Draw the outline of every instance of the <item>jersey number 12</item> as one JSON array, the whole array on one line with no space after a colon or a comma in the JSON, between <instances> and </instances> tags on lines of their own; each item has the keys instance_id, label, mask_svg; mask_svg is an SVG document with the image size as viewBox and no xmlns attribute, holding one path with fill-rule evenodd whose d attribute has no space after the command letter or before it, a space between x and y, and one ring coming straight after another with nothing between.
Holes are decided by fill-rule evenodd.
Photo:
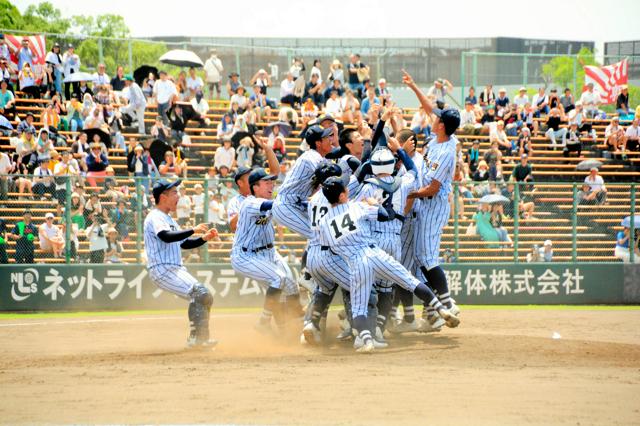
<instances>
[{"instance_id":1,"label":"jersey number 12","mask_svg":"<svg viewBox=\"0 0 640 426\"><path fill-rule=\"evenodd\" d=\"M339 226L337 222L341 217L334 218L330 223L331 228L332 228L335 240L341 238L345 234L350 233L356 230L357 228L355 224L348 213L347 215L342 216L342 220Z\"/></svg>"}]
</instances>

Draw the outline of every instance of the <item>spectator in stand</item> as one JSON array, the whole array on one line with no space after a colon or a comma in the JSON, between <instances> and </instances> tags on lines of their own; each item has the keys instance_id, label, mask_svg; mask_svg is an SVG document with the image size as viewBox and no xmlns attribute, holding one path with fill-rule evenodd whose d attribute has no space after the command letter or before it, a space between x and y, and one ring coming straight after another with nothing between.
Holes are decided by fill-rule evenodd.
<instances>
[{"instance_id":1,"label":"spectator in stand","mask_svg":"<svg viewBox=\"0 0 640 426\"><path fill-rule=\"evenodd\" d=\"M175 84L167 78L167 73L164 71L160 71L160 80L155 83L153 91L155 97L157 101L158 113L161 117L165 125L169 124L167 113L173 103L175 98L177 98L178 94Z\"/></svg>"},{"instance_id":2,"label":"spectator in stand","mask_svg":"<svg viewBox=\"0 0 640 426\"><path fill-rule=\"evenodd\" d=\"M198 183L194 187L194 195L192 195L192 201L193 209L195 217L195 223L202 223L204 220L204 212L205 196L202 185Z\"/></svg>"},{"instance_id":3,"label":"spectator in stand","mask_svg":"<svg viewBox=\"0 0 640 426\"><path fill-rule=\"evenodd\" d=\"M462 134L479 134L482 127L482 125L477 122L473 104L468 100L465 103L465 108L462 110L460 110L460 128ZM413 127L413 120L412 122L412 129Z\"/></svg>"},{"instance_id":4,"label":"spectator in stand","mask_svg":"<svg viewBox=\"0 0 640 426\"><path fill-rule=\"evenodd\" d=\"M21 42L21 46L16 53L18 61L18 71L21 71L24 67L27 63L30 67L33 67L34 58L38 55L34 53L33 48L30 41L28 37L23 37Z\"/></svg>"},{"instance_id":5,"label":"spectator in stand","mask_svg":"<svg viewBox=\"0 0 640 426\"><path fill-rule=\"evenodd\" d=\"M492 85L490 84L485 87L485 88L481 93L479 99L479 105L484 108L486 109L489 105L493 105L495 100L495 94L492 89Z\"/></svg>"},{"instance_id":6,"label":"spectator in stand","mask_svg":"<svg viewBox=\"0 0 640 426\"><path fill-rule=\"evenodd\" d=\"M129 170L132 171L136 180L136 185L142 184L145 189L145 192L149 193L149 182L151 167L151 160L149 154L145 151L143 146L138 144L134 149L134 154L129 165Z\"/></svg>"},{"instance_id":7,"label":"spectator in stand","mask_svg":"<svg viewBox=\"0 0 640 426\"><path fill-rule=\"evenodd\" d=\"M112 211L111 218L111 222L114 226L118 233L121 239L126 241L129 236L129 224L132 219L129 212L127 208L126 202L123 198L117 199L117 205L116 209Z\"/></svg>"},{"instance_id":8,"label":"spectator in stand","mask_svg":"<svg viewBox=\"0 0 640 426\"><path fill-rule=\"evenodd\" d=\"M281 82L280 91L280 99L281 103L285 103L294 106L295 104L300 102L294 94L295 83L292 72L288 72L285 79Z\"/></svg>"},{"instance_id":9,"label":"spectator in stand","mask_svg":"<svg viewBox=\"0 0 640 426\"><path fill-rule=\"evenodd\" d=\"M480 159L479 142L477 139L473 141L471 148L468 149L466 156L466 162L468 166L470 172L473 173L477 170Z\"/></svg>"},{"instance_id":10,"label":"spectator in stand","mask_svg":"<svg viewBox=\"0 0 640 426\"><path fill-rule=\"evenodd\" d=\"M520 164L514 167L512 173L512 177L514 181L519 182L533 182L532 167L528 163L528 154L522 154Z\"/></svg>"},{"instance_id":11,"label":"spectator in stand","mask_svg":"<svg viewBox=\"0 0 640 426\"><path fill-rule=\"evenodd\" d=\"M112 227L107 230L107 245L104 256L106 263L123 263L122 258L123 252L123 248L122 244L119 240L118 230Z\"/></svg>"},{"instance_id":12,"label":"spectator in stand","mask_svg":"<svg viewBox=\"0 0 640 426\"><path fill-rule=\"evenodd\" d=\"M200 122L200 127L210 126L210 120L206 116L209 110L209 105L208 101L204 98L204 94L202 90L195 92L195 97L190 101L191 105L197 115L192 119Z\"/></svg>"},{"instance_id":13,"label":"spectator in stand","mask_svg":"<svg viewBox=\"0 0 640 426\"><path fill-rule=\"evenodd\" d=\"M253 88L254 92L250 97L249 101L253 102L259 117L262 120L269 121L270 116L271 112L271 107L265 94L261 90L261 86L256 84Z\"/></svg>"},{"instance_id":14,"label":"spectator in stand","mask_svg":"<svg viewBox=\"0 0 640 426\"><path fill-rule=\"evenodd\" d=\"M528 102L529 104L529 98L527 94L527 89L524 87L520 87L518 95L514 97L513 104L517 105L520 108L524 107Z\"/></svg>"},{"instance_id":15,"label":"spectator in stand","mask_svg":"<svg viewBox=\"0 0 640 426\"><path fill-rule=\"evenodd\" d=\"M623 159L627 156L624 154L626 150L626 137L624 129L620 126L619 122L619 118L617 117L613 117L610 123L605 130L605 142L607 146L614 154L618 154L622 153Z\"/></svg>"},{"instance_id":16,"label":"spectator in stand","mask_svg":"<svg viewBox=\"0 0 640 426\"><path fill-rule=\"evenodd\" d=\"M478 100L475 94L475 89L472 85L469 89L468 95L465 98L465 104L468 102L472 105L474 106L478 104Z\"/></svg>"},{"instance_id":17,"label":"spectator in stand","mask_svg":"<svg viewBox=\"0 0 640 426\"><path fill-rule=\"evenodd\" d=\"M239 86L237 89L235 94L231 96L230 103L232 107L234 103L237 105L238 111L240 114L246 110L249 100L245 94L245 90L243 86Z\"/></svg>"},{"instance_id":18,"label":"spectator in stand","mask_svg":"<svg viewBox=\"0 0 640 426\"><path fill-rule=\"evenodd\" d=\"M91 225L87 228L86 233L89 243L89 263L104 263L105 252L108 247L107 238L106 236L110 225L103 217L97 216L97 212L92 212L90 217Z\"/></svg>"},{"instance_id":19,"label":"spectator in stand","mask_svg":"<svg viewBox=\"0 0 640 426\"><path fill-rule=\"evenodd\" d=\"M303 59L295 57L294 57L292 61L292 64L289 70L293 75L295 81L296 80L302 76L306 68L305 68Z\"/></svg>"},{"instance_id":20,"label":"spectator in stand","mask_svg":"<svg viewBox=\"0 0 640 426\"><path fill-rule=\"evenodd\" d=\"M356 120L360 118L360 102L356 98L353 93L350 89L346 89L345 92L343 108L343 115L342 119L345 124L352 124L356 122Z\"/></svg>"},{"instance_id":21,"label":"spectator in stand","mask_svg":"<svg viewBox=\"0 0 640 426\"><path fill-rule=\"evenodd\" d=\"M42 223L39 228L39 237L40 249L45 253L51 253L54 258L59 258L63 256L63 252L65 245L65 241L60 228L53 222L55 218L53 213L49 212L45 214L45 222Z\"/></svg>"},{"instance_id":22,"label":"spectator in stand","mask_svg":"<svg viewBox=\"0 0 640 426\"><path fill-rule=\"evenodd\" d=\"M554 108L550 110L547 122L548 129L544 135L550 140L552 148L558 146L564 147L566 144L567 127L560 127L563 121L563 117L562 117L558 108ZM559 145L556 140L560 137L562 141Z\"/></svg>"},{"instance_id":23,"label":"spectator in stand","mask_svg":"<svg viewBox=\"0 0 640 426\"><path fill-rule=\"evenodd\" d=\"M6 233L6 221L0 217L0 264L9 264L8 258L7 251L7 243L8 237Z\"/></svg>"},{"instance_id":24,"label":"spectator in stand","mask_svg":"<svg viewBox=\"0 0 640 426\"><path fill-rule=\"evenodd\" d=\"M158 167L159 174L164 177L171 178L175 178L181 176L185 173L187 168L187 164L186 160L182 159L176 159L176 155L171 151L167 151L164 155L164 160Z\"/></svg>"},{"instance_id":25,"label":"spectator in stand","mask_svg":"<svg viewBox=\"0 0 640 426\"><path fill-rule=\"evenodd\" d=\"M90 148L87 142L87 133L82 132L77 135L76 140L72 145L71 148L72 157L77 161L82 170L86 171L86 158L90 151Z\"/></svg>"},{"instance_id":26,"label":"spectator in stand","mask_svg":"<svg viewBox=\"0 0 640 426\"><path fill-rule=\"evenodd\" d=\"M123 94L123 98L127 100L127 105L121 109L121 112L130 116L133 122L138 122L138 134L145 134L144 114L147 104L146 99L139 85L136 83L131 75L126 75L124 78L124 87L126 88Z\"/></svg>"},{"instance_id":27,"label":"spectator in stand","mask_svg":"<svg viewBox=\"0 0 640 426\"><path fill-rule=\"evenodd\" d=\"M59 203L64 203L66 199L66 185L67 179L76 178L80 177L80 167L77 161L71 156L71 153L68 149L61 152L61 160L54 166L53 175L56 176L56 185L55 196Z\"/></svg>"},{"instance_id":28,"label":"spectator in stand","mask_svg":"<svg viewBox=\"0 0 640 426\"><path fill-rule=\"evenodd\" d=\"M37 77L29 63L25 63L18 75L19 86L21 91L24 92L26 98L39 99L41 95L40 92L39 86L36 85L36 81Z\"/></svg>"},{"instance_id":29,"label":"spectator in stand","mask_svg":"<svg viewBox=\"0 0 640 426\"><path fill-rule=\"evenodd\" d=\"M215 153L214 160L214 165L219 171L221 166L225 166L230 170L235 168L236 158L235 150L232 146L230 139L225 139L222 146L218 147Z\"/></svg>"},{"instance_id":30,"label":"spectator in stand","mask_svg":"<svg viewBox=\"0 0 640 426\"><path fill-rule=\"evenodd\" d=\"M382 78L378 80L378 86L375 90L376 97L383 99L390 100L391 98L391 94L388 89L386 79Z\"/></svg>"},{"instance_id":31,"label":"spectator in stand","mask_svg":"<svg viewBox=\"0 0 640 426\"><path fill-rule=\"evenodd\" d=\"M343 102L339 97L338 92L333 89L330 93L330 97L327 99L324 111L326 114L330 115L335 118L341 118L343 113L342 106Z\"/></svg>"},{"instance_id":32,"label":"spectator in stand","mask_svg":"<svg viewBox=\"0 0 640 426\"><path fill-rule=\"evenodd\" d=\"M226 85L228 96L230 97L237 93L237 89L242 86L243 86L242 82L239 79L239 74L235 72L233 72L229 75L229 79Z\"/></svg>"},{"instance_id":33,"label":"spectator in stand","mask_svg":"<svg viewBox=\"0 0 640 426\"><path fill-rule=\"evenodd\" d=\"M84 124L83 109L83 104L80 103L78 99L78 95L74 93L71 98L66 105L67 114L66 119L69 124L71 132L75 132L83 129Z\"/></svg>"},{"instance_id":34,"label":"spectator in stand","mask_svg":"<svg viewBox=\"0 0 640 426\"><path fill-rule=\"evenodd\" d=\"M590 169L590 173L585 179L584 183L589 185L589 191L595 198L598 204L602 204L606 202L606 198L607 190L602 177L598 173L598 168L594 167Z\"/></svg>"},{"instance_id":35,"label":"spectator in stand","mask_svg":"<svg viewBox=\"0 0 640 426\"><path fill-rule=\"evenodd\" d=\"M362 101L360 110L363 115L367 115L372 105L377 104L375 105L380 105L380 101L379 99L375 97L375 91L373 88L371 88L366 91L367 97Z\"/></svg>"},{"instance_id":36,"label":"spectator in stand","mask_svg":"<svg viewBox=\"0 0 640 426\"><path fill-rule=\"evenodd\" d=\"M217 53L216 49L211 49L209 58L205 61L204 68L206 80L209 91L209 99L213 99L214 95L213 94L215 89L217 99L220 99L221 95L221 84L222 74L224 70L221 60L217 57Z\"/></svg>"},{"instance_id":37,"label":"spectator in stand","mask_svg":"<svg viewBox=\"0 0 640 426\"><path fill-rule=\"evenodd\" d=\"M231 117L230 113L225 113L221 121L218 125L217 130L217 135L218 139L225 141L230 140L233 133L233 126L234 124Z\"/></svg>"},{"instance_id":38,"label":"spectator in stand","mask_svg":"<svg viewBox=\"0 0 640 426\"><path fill-rule=\"evenodd\" d=\"M171 130L163 121L161 116L156 116L155 122L150 131L150 135L154 138L166 142L168 142L171 136Z\"/></svg>"},{"instance_id":39,"label":"spectator in stand","mask_svg":"<svg viewBox=\"0 0 640 426\"><path fill-rule=\"evenodd\" d=\"M220 195L216 192L211 192L210 197L208 209L208 216L209 222L214 224L214 226L218 227L226 224L226 219L225 205L221 202Z\"/></svg>"},{"instance_id":40,"label":"spectator in stand","mask_svg":"<svg viewBox=\"0 0 640 426\"><path fill-rule=\"evenodd\" d=\"M100 143L95 142L91 144L91 150L86 157L87 171L87 181L91 187L97 187L98 183L102 183L106 174L106 169L109 165L107 155L103 153Z\"/></svg>"},{"instance_id":41,"label":"spectator in stand","mask_svg":"<svg viewBox=\"0 0 640 426\"><path fill-rule=\"evenodd\" d=\"M444 108L446 95L452 91L453 87L451 83L445 79L439 78L434 81L434 85L430 87L427 93L428 96L433 96L437 104L438 108Z\"/></svg>"},{"instance_id":42,"label":"spectator in stand","mask_svg":"<svg viewBox=\"0 0 640 426\"><path fill-rule=\"evenodd\" d=\"M534 117L539 118L543 114L550 114L549 102L549 98L545 91L546 90L544 86L541 86L537 94L533 96L531 103L534 111Z\"/></svg>"},{"instance_id":43,"label":"spectator in stand","mask_svg":"<svg viewBox=\"0 0 640 426\"><path fill-rule=\"evenodd\" d=\"M121 66L117 66L117 68L116 75L111 79L110 84L112 90L118 92L122 91L125 87L125 81L124 68Z\"/></svg>"},{"instance_id":44,"label":"spectator in stand","mask_svg":"<svg viewBox=\"0 0 640 426\"><path fill-rule=\"evenodd\" d=\"M575 123L571 123L567 138L566 139L566 145L563 150L564 157L568 158L571 152L577 152L579 158L581 157L582 143L580 139L580 133L578 129L577 123L573 122Z\"/></svg>"},{"instance_id":45,"label":"spectator in stand","mask_svg":"<svg viewBox=\"0 0 640 426\"><path fill-rule=\"evenodd\" d=\"M40 160L40 164L34 171L34 175L32 181L32 191L35 197L42 199L45 199L45 194L49 194L49 196L53 197L55 193L55 184L51 170L49 168L50 157L42 157Z\"/></svg>"},{"instance_id":46,"label":"spectator in stand","mask_svg":"<svg viewBox=\"0 0 640 426\"><path fill-rule=\"evenodd\" d=\"M517 136L518 130L522 124L519 120L518 113L518 106L512 103L508 107L503 110L502 122L504 122L506 134L509 136Z\"/></svg>"},{"instance_id":47,"label":"spectator in stand","mask_svg":"<svg viewBox=\"0 0 640 426\"><path fill-rule=\"evenodd\" d=\"M549 101L548 105L550 109L557 108L560 110L561 114L564 114L564 111L560 102L560 98L559 98L557 93L557 89L554 88L550 90L549 97Z\"/></svg>"},{"instance_id":48,"label":"spectator in stand","mask_svg":"<svg viewBox=\"0 0 640 426\"><path fill-rule=\"evenodd\" d=\"M344 89L342 88L339 80L334 80L330 83L330 87L325 90L323 95L324 99L328 100L330 98L331 94L332 91L336 91L339 98L341 98L344 94Z\"/></svg>"},{"instance_id":49,"label":"spectator in stand","mask_svg":"<svg viewBox=\"0 0 640 426\"><path fill-rule=\"evenodd\" d=\"M15 118L16 111L15 104L15 98L13 94L9 89L7 81L1 79L0 84L0 114L7 118L11 120Z\"/></svg>"},{"instance_id":50,"label":"spectator in stand","mask_svg":"<svg viewBox=\"0 0 640 426\"><path fill-rule=\"evenodd\" d=\"M236 163L238 167L251 167L252 165L254 153L254 145L251 137L248 136L241 139L238 147L236 151Z\"/></svg>"},{"instance_id":51,"label":"spectator in stand","mask_svg":"<svg viewBox=\"0 0 640 426\"><path fill-rule=\"evenodd\" d=\"M544 241L544 243L543 247L541 251L541 260L545 262L552 262L553 260L553 250L552 241L548 239Z\"/></svg>"},{"instance_id":52,"label":"spectator in stand","mask_svg":"<svg viewBox=\"0 0 640 426\"><path fill-rule=\"evenodd\" d=\"M307 97L301 107L301 115L303 123L303 127L307 125L307 123L317 118L319 112L318 108L311 97Z\"/></svg>"},{"instance_id":53,"label":"spectator in stand","mask_svg":"<svg viewBox=\"0 0 640 426\"><path fill-rule=\"evenodd\" d=\"M189 91L187 87L187 75L185 71L179 71L178 77L175 81L175 85L177 93L177 97L176 97L175 101L179 102L183 102L188 101L189 97ZM173 81L173 76L169 76L168 79Z\"/></svg>"},{"instance_id":54,"label":"spectator in stand","mask_svg":"<svg viewBox=\"0 0 640 426\"><path fill-rule=\"evenodd\" d=\"M275 125L267 141L268 146L273 150L279 162L283 161L286 157L286 146L285 139L280 132L280 126Z\"/></svg>"},{"instance_id":55,"label":"spectator in stand","mask_svg":"<svg viewBox=\"0 0 640 426\"><path fill-rule=\"evenodd\" d=\"M482 133L489 134L494 125L495 121L496 121L495 108L493 105L487 105L484 114L481 119L480 122L483 127L481 128Z\"/></svg>"},{"instance_id":56,"label":"spectator in stand","mask_svg":"<svg viewBox=\"0 0 640 426\"><path fill-rule=\"evenodd\" d=\"M602 102L601 98L598 92L594 90L594 84L590 82L587 86L587 90L583 92L581 96L580 101L584 108L587 118L594 118L598 114L598 110L599 106Z\"/></svg>"},{"instance_id":57,"label":"spectator in stand","mask_svg":"<svg viewBox=\"0 0 640 426\"><path fill-rule=\"evenodd\" d=\"M537 263L542 261L540 245L534 244L530 253L527 253L526 258L526 262L529 263Z\"/></svg>"},{"instance_id":58,"label":"spectator in stand","mask_svg":"<svg viewBox=\"0 0 640 426\"><path fill-rule=\"evenodd\" d=\"M577 101L575 104L575 108L569 113L569 124L576 123L581 134L586 134L591 136L594 143L596 142L597 134L596 136L595 130L592 129L592 125L587 120L586 112L584 111L583 106L581 101Z\"/></svg>"},{"instance_id":59,"label":"spectator in stand","mask_svg":"<svg viewBox=\"0 0 640 426\"><path fill-rule=\"evenodd\" d=\"M626 148L630 151L636 151L640 150L640 134L639 117L634 118L634 119L629 127L628 126L625 133L626 143Z\"/></svg>"},{"instance_id":60,"label":"spectator in stand","mask_svg":"<svg viewBox=\"0 0 640 426\"><path fill-rule=\"evenodd\" d=\"M318 108L322 108L324 101L323 94L324 88L324 84L319 82L317 74L312 74L310 79L305 88L305 98L311 98L314 103Z\"/></svg>"},{"instance_id":61,"label":"spectator in stand","mask_svg":"<svg viewBox=\"0 0 640 426\"><path fill-rule=\"evenodd\" d=\"M564 93L564 94L560 99L560 103L562 106L566 115L568 113L575 108L575 102L574 97L569 88L565 88Z\"/></svg>"},{"instance_id":62,"label":"spectator in stand","mask_svg":"<svg viewBox=\"0 0 640 426\"><path fill-rule=\"evenodd\" d=\"M522 219L534 219L533 215L535 207L535 203L528 200L524 192L524 185L521 185L519 195L518 211ZM516 183L511 178L504 189L502 189L501 194L505 197L511 201L505 205L505 214L513 217L515 213L515 187Z\"/></svg>"},{"instance_id":63,"label":"spectator in stand","mask_svg":"<svg viewBox=\"0 0 640 426\"><path fill-rule=\"evenodd\" d=\"M473 217L476 229L476 233L480 236L483 241L488 242L499 242L503 236L492 224L492 210L491 205L485 203L481 203L478 210ZM488 244L489 249L499 247L494 244Z\"/></svg>"},{"instance_id":64,"label":"spectator in stand","mask_svg":"<svg viewBox=\"0 0 640 426\"><path fill-rule=\"evenodd\" d=\"M14 88L11 82L11 77L12 73L7 60L0 58L0 81L4 81L7 83L9 91L14 92Z\"/></svg>"},{"instance_id":65,"label":"spectator in stand","mask_svg":"<svg viewBox=\"0 0 640 426\"><path fill-rule=\"evenodd\" d=\"M332 82L336 80L340 82L340 87L344 86L345 82L345 78L344 73L343 66L338 59L334 59L329 69L329 73L327 79Z\"/></svg>"},{"instance_id":66,"label":"spectator in stand","mask_svg":"<svg viewBox=\"0 0 640 426\"><path fill-rule=\"evenodd\" d=\"M72 74L79 72L81 62L79 57L74 51L74 46L71 44L69 44L67 52L65 52L62 58L62 64L64 72L64 79L71 77ZM67 100L71 99L71 93L79 93L79 85L76 81L75 83L64 83L65 99Z\"/></svg>"},{"instance_id":67,"label":"spectator in stand","mask_svg":"<svg viewBox=\"0 0 640 426\"><path fill-rule=\"evenodd\" d=\"M489 175L488 179L491 181L494 181L501 177L502 165L502 153L500 152L499 145L497 141L493 141L489 150L485 153L484 158L489 169Z\"/></svg>"},{"instance_id":68,"label":"spectator in stand","mask_svg":"<svg viewBox=\"0 0 640 426\"><path fill-rule=\"evenodd\" d=\"M93 81L94 87L105 86L109 85L110 83L110 79L108 75L106 73L106 68L105 64L101 63L99 63L97 68L97 72L93 74Z\"/></svg>"},{"instance_id":69,"label":"spectator in stand","mask_svg":"<svg viewBox=\"0 0 640 426\"><path fill-rule=\"evenodd\" d=\"M184 227L186 223L190 220L192 211L192 203L191 199L187 194L187 190L186 186L182 185L179 188L179 198L177 204L176 211L177 221L180 226Z\"/></svg>"},{"instance_id":70,"label":"spectator in stand","mask_svg":"<svg viewBox=\"0 0 640 426\"><path fill-rule=\"evenodd\" d=\"M313 65L310 73L310 77L315 74L318 76L318 80L321 84L323 80L322 81L321 63L320 59L314 59Z\"/></svg>"},{"instance_id":71,"label":"spectator in stand","mask_svg":"<svg viewBox=\"0 0 640 426\"><path fill-rule=\"evenodd\" d=\"M38 234L38 230L35 225L31 222L32 219L31 212L25 211L22 221L17 222L11 234L7 234L8 239L12 239L16 241L15 250L15 262L21 264L30 263L34 263L34 240Z\"/></svg>"},{"instance_id":72,"label":"spectator in stand","mask_svg":"<svg viewBox=\"0 0 640 426\"><path fill-rule=\"evenodd\" d=\"M495 103L497 111L497 115L500 117L503 117L505 111L509 105L510 100L509 99L507 95L507 92L505 88L500 88L498 93L498 97L495 99Z\"/></svg>"},{"instance_id":73,"label":"spectator in stand","mask_svg":"<svg viewBox=\"0 0 640 426\"><path fill-rule=\"evenodd\" d=\"M510 156L512 147L511 142L510 142L504 129L504 122L501 120L496 123L495 128L490 131L490 135L489 139L492 144L496 142L500 151L502 152L503 156Z\"/></svg>"},{"instance_id":74,"label":"spectator in stand","mask_svg":"<svg viewBox=\"0 0 640 426\"><path fill-rule=\"evenodd\" d=\"M621 93L617 96L616 103L616 111L619 115L624 116L628 115L630 113L629 102L628 85L621 85Z\"/></svg>"},{"instance_id":75,"label":"spectator in stand","mask_svg":"<svg viewBox=\"0 0 640 426\"><path fill-rule=\"evenodd\" d=\"M189 67L189 74L186 80L186 87L188 90L188 95L186 101L193 99L198 91L204 91L204 83L201 77L198 76L194 67Z\"/></svg>"},{"instance_id":76,"label":"spectator in stand","mask_svg":"<svg viewBox=\"0 0 640 426\"><path fill-rule=\"evenodd\" d=\"M348 65L348 81L350 89L355 93L357 93L358 98L363 98L364 87L363 82L368 79L369 73L369 67L362 63L361 59L359 54L350 54L350 62Z\"/></svg>"},{"instance_id":77,"label":"spectator in stand","mask_svg":"<svg viewBox=\"0 0 640 426\"><path fill-rule=\"evenodd\" d=\"M10 50L7 44L6 43L4 34L0 34L0 60L2 59L9 60L11 59Z\"/></svg>"},{"instance_id":78,"label":"spectator in stand","mask_svg":"<svg viewBox=\"0 0 640 426\"><path fill-rule=\"evenodd\" d=\"M10 174L14 172L15 168L15 165L9 156L5 152L0 152L0 200L6 200L9 190L9 184L11 180Z\"/></svg>"},{"instance_id":79,"label":"spectator in stand","mask_svg":"<svg viewBox=\"0 0 640 426\"><path fill-rule=\"evenodd\" d=\"M616 242L614 253L614 256L626 263L630 263L630 246L633 246L634 254L634 263L640 263L640 224L634 224L635 232L635 238L631 237L630 227L624 227L623 230L617 233Z\"/></svg>"},{"instance_id":80,"label":"spectator in stand","mask_svg":"<svg viewBox=\"0 0 640 426\"><path fill-rule=\"evenodd\" d=\"M258 87L261 94L265 96L266 100L267 91L268 87L272 87L272 82L270 77L268 73L263 69L259 69L250 80L250 84L254 87Z\"/></svg>"},{"instance_id":81,"label":"spectator in stand","mask_svg":"<svg viewBox=\"0 0 640 426\"><path fill-rule=\"evenodd\" d=\"M84 130L91 129L100 129L106 124L104 118L103 105L96 105L91 111L89 115L86 118L84 122Z\"/></svg>"}]
</instances>

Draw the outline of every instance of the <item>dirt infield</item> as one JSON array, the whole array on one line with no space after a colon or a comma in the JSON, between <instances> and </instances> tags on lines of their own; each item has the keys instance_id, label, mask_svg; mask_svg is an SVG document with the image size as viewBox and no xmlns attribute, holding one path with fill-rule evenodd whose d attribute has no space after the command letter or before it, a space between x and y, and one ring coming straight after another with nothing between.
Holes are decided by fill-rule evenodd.
<instances>
[{"instance_id":1,"label":"dirt infield","mask_svg":"<svg viewBox=\"0 0 640 426\"><path fill-rule=\"evenodd\" d=\"M433 335L409 335L392 341L392 348L369 355L356 355L351 348L336 344L321 350L302 347L296 342L274 341L258 335L251 329L259 314L219 314L213 320L215 335L221 342L217 351L206 353L183 350L187 324L185 316L169 314L51 319L21 319L0 321L0 424L64 423L180 423L309 425L446 424L640 424L640 310L467 310L462 312L462 327ZM561 339L551 339L555 331Z\"/></svg>"}]
</instances>

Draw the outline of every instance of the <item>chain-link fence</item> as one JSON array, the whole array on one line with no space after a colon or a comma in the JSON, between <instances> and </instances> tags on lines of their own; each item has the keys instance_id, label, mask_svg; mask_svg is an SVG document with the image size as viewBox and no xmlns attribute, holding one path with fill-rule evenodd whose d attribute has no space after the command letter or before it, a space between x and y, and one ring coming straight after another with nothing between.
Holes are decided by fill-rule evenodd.
<instances>
[{"instance_id":1,"label":"chain-link fence","mask_svg":"<svg viewBox=\"0 0 640 426\"><path fill-rule=\"evenodd\" d=\"M452 205L451 218L443 233L441 253L443 262L543 262L547 261L600 262L618 261L614 253L617 241L625 231L620 222L629 216L637 220L637 184L608 184L605 191L594 192L581 183L501 183L468 181L456 183L451 198ZM41 177L37 175L3 176L0 197L0 261L8 263L145 263L143 232L143 221L154 203L147 189L153 183L154 177L105 176L73 177ZM227 208L229 200L237 194L233 180L216 177L211 179L187 178L181 186L177 211L174 216L180 225L187 228L206 221L219 230L219 239L198 250L183 251L184 260L189 263L229 262L233 234L227 224ZM306 243L300 236L281 227L276 227L276 247L294 264L298 264ZM640 224L628 218L630 222L627 228L638 228ZM627 248L630 258L638 256Z\"/></svg>"}]
</instances>

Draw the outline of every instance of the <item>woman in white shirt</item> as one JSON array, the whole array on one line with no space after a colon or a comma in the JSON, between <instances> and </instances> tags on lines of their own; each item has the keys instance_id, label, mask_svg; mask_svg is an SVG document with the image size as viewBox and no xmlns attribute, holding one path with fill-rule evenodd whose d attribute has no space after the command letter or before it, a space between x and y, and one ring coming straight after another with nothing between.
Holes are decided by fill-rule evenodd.
<instances>
[{"instance_id":1,"label":"woman in white shirt","mask_svg":"<svg viewBox=\"0 0 640 426\"><path fill-rule=\"evenodd\" d=\"M607 188L605 187L603 178L598 174L598 168L594 167L590 169L590 173L584 180L585 184L589 185L590 191L591 193L595 192L597 201L600 205L606 201Z\"/></svg>"},{"instance_id":2,"label":"woman in white shirt","mask_svg":"<svg viewBox=\"0 0 640 426\"><path fill-rule=\"evenodd\" d=\"M341 118L343 114L343 100L339 97L337 91L331 91L330 98L326 101L325 108L325 113L330 115L335 118Z\"/></svg>"},{"instance_id":3,"label":"woman in white shirt","mask_svg":"<svg viewBox=\"0 0 640 426\"><path fill-rule=\"evenodd\" d=\"M176 213L177 217L177 221L180 226L185 226L191 216L192 206L192 202L190 197L186 193L186 186L179 186L179 198L177 204Z\"/></svg>"},{"instance_id":4,"label":"woman in white shirt","mask_svg":"<svg viewBox=\"0 0 640 426\"><path fill-rule=\"evenodd\" d=\"M322 84L322 73L320 69L321 63L320 59L315 59L310 74L310 78L309 78L311 81L311 78L315 73L318 77L318 84Z\"/></svg>"},{"instance_id":5,"label":"woman in white shirt","mask_svg":"<svg viewBox=\"0 0 640 426\"><path fill-rule=\"evenodd\" d=\"M53 257L62 257L65 244L64 238L62 236L60 228L54 224L54 214L49 212L45 216L45 222L40 225L39 230L39 241L41 250L48 253L52 253Z\"/></svg>"}]
</instances>

